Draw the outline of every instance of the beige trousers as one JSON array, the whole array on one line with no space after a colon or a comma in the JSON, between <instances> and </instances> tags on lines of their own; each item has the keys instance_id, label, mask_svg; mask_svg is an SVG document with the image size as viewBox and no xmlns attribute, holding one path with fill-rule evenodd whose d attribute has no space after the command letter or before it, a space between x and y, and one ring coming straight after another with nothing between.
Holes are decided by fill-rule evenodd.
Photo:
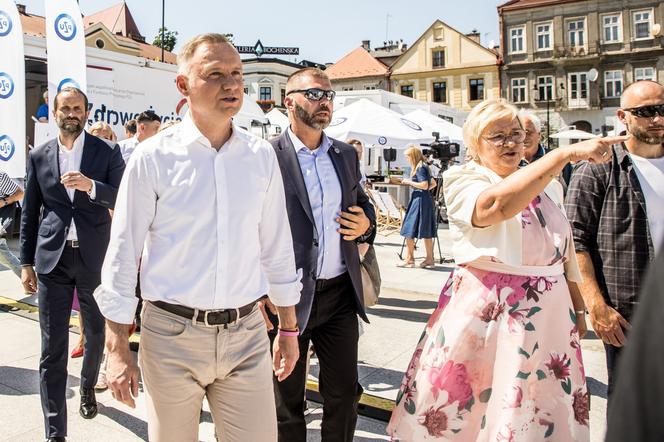
<instances>
[{"instance_id":1,"label":"beige trousers","mask_svg":"<svg viewBox=\"0 0 664 442\"><path fill-rule=\"evenodd\" d=\"M219 441L226 442L272 442L277 440L277 426L268 335L259 308L232 325L208 327L162 310L148 302L144 302L139 357L146 394L149 440L153 442L179 442L198 441L199 422L203 398L207 396Z\"/></svg>"}]
</instances>

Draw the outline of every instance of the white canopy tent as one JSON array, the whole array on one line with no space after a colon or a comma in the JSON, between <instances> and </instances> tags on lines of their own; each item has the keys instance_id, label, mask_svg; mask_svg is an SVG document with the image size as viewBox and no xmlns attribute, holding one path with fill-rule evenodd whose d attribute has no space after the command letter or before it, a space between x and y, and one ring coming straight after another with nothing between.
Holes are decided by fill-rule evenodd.
<instances>
[{"instance_id":1,"label":"white canopy tent","mask_svg":"<svg viewBox=\"0 0 664 442\"><path fill-rule=\"evenodd\" d=\"M449 141L462 144L463 142L462 128L456 125L434 115L422 109L419 109L412 112L405 114L404 117L423 127L425 130L430 129L430 132L438 132L442 139L446 137L450 140Z\"/></svg>"},{"instance_id":2,"label":"white canopy tent","mask_svg":"<svg viewBox=\"0 0 664 442\"><path fill-rule=\"evenodd\" d=\"M274 108L268 112L265 116L269 120L270 124L270 134L282 133L285 132L289 125L289 120L287 116L278 109Z\"/></svg>"},{"instance_id":3,"label":"white canopy tent","mask_svg":"<svg viewBox=\"0 0 664 442\"><path fill-rule=\"evenodd\" d=\"M354 138L360 140L366 145L379 147L403 149L410 144L430 143L433 139L431 133L426 131L419 125L399 114L367 99L362 99L335 112L329 126L325 131L328 136L344 141L349 138Z\"/></svg>"},{"instance_id":4,"label":"white canopy tent","mask_svg":"<svg viewBox=\"0 0 664 442\"><path fill-rule=\"evenodd\" d=\"M567 129L551 135L550 138L563 139L569 140L570 139L577 139L582 140L594 138L598 136L588 132L573 128L571 129Z\"/></svg>"}]
</instances>

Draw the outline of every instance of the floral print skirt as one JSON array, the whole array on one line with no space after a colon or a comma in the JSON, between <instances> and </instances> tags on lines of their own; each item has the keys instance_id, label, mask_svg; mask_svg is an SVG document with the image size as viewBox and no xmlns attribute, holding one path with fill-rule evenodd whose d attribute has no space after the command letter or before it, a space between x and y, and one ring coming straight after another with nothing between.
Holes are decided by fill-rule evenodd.
<instances>
[{"instance_id":1,"label":"floral print skirt","mask_svg":"<svg viewBox=\"0 0 664 442\"><path fill-rule=\"evenodd\" d=\"M438 307L430 318L403 379L388 429L393 441L448 440L473 442L478 441L589 441L589 395L587 391L576 321L564 275L542 277L496 272L465 266L455 270L442 291Z\"/></svg>"}]
</instances>

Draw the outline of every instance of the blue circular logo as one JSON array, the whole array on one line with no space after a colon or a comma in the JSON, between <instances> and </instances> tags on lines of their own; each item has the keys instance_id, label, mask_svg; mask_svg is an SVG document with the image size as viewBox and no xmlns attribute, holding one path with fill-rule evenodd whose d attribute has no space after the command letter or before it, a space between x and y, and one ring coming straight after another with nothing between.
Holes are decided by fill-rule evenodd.
<instances>
[{"instance_id":1,"label":"blue circular logo","mask_svg":"<svg viewBox=\"0 0 664 442\"><path fill-rule=\"evenodd\" d=\"M6 36L11 32L13 25L12 21L9 15L5 12L1 10L0 11L0 37L2 37Z\"/></svg>"},{"instance_id":2,"label":"blue circular logo","mask_svg":"<svg viewBox=\"0 0 664 442\"><path fill-rule=\"evenodd\" d=\"M387 138L383 136L380 136L378 139L378 143L381 145L383 145L387 144Z\"/></svg>"},{"instance_id":3,"label":"blue circular logo","mask_svg":"<svg viewBox=\"0 0 664 442\"><path fill-rule=\"evenodd\" d=\"M400 118L401 122L412 129L418 131L422 131L422 129L420 126L413 122L405 118Z\"/></svg>"},{"instance_id":4,"label":"blue circular logo","mask_svg":"<svg viewBox=\"0 0 664 442\"><path fill-rule=\"evenodd\" d=\"M57 88L57 92L60 92L63 88L68 87L74 87L78 89L81 89L79 85L74 79L70 78L65 78L59 83Z\"/></svg>"},{"instance_id":5,"label":"blue circular logo","mask_svg":"<svg viewBox=\"0 0 664 442\"><path fill-rule=\"evenodd\" d=\"M5 135L0 135L0 161L9 161L12 157L15 152L15 145L13 141L9 136Z\"/></svg>"},{"instance_id":6,"label":"blue circular logo","mask_svg":"<svg viewBox=\"0 0 664 442\"><path fill-rule=\"evenodd\" d=\"M10 97L13 93L14 89L14 83L12 79L8 74L4 72L0 72L0 99L6 99Z\"/></svg>"},{"instance_id":7,"label":"blue circular logo","mask_svg":"<svg viewBox=\"0 0 664 442\"><path fill-rule=\"evenodd\" d=\"M54 25L56 34L64 41L70 41L76 36L77 30L75 23L71 16L67 14L63 13L56 17Z\"/></svg>"}]
</instances>

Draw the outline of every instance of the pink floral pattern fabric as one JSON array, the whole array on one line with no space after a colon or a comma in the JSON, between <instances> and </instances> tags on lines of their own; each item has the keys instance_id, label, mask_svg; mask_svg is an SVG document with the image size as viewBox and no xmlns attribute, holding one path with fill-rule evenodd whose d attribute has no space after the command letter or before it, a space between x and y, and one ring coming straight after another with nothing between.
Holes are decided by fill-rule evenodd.
<instances>
[{"instance_id":1,"label":"pink floral pattern fabric","mask_svg":"<svg viewBox=\"0 0 664 442\"><path fill-rule=\"evenodd\" d=\"M500 264L501 273L486 270L491 258L482 258L484 271L470 265L456 269L443 288L437 309L432 313L403 379L388 429L394 441L448 440L473 442L480 441L526 442L531 441L589 441L589 401L575 316L564 275L550 276L524 276L528 266L549 266L564 263L570 254L570 227L562 212L544 193L535 199L522 213L524 267L505 274L505 264Z\"/></svg>"}]
</instances>

